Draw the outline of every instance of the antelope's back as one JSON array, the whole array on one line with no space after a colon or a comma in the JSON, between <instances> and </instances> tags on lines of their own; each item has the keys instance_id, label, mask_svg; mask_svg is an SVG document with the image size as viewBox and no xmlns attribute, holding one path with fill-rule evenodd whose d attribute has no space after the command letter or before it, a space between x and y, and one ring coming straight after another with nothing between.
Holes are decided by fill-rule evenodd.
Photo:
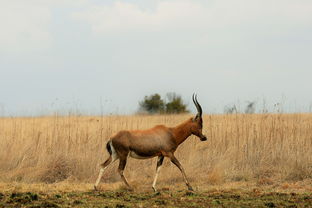
<instances>
[{"instance_id":1,"label":"antelope's back","mask_svg":"<svg viewBox=\"0 0 312 208\"><path fill-rule=\"evenodd\" d=\"M169 151L173 149L175 145L172 138L172 134L170 129L165 126L161 125L159 126L155 126L154 128L146 130L122 131L117 134L112 140L114 145L122 145L130 151L132 151L141 156L148 157L156 156L161 154L161 151Z\"/></svg>"}]
</instances>

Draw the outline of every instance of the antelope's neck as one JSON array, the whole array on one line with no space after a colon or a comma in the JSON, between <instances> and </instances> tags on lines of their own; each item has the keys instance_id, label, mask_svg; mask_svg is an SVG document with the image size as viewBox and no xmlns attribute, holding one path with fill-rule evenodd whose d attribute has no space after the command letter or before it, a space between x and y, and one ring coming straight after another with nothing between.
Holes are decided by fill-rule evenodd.
<instances>
[{"instance_id":1,"label":"antelope's neck","mask_svg":"<svg viewBox=\"0 0 312 208\"><path fill-rule=\"evenodd\" d=\"M175 140L177 144L178 145L182 143L192 134L191 131L191 127L190 122L189 120L173 128L173 133Z\"/></svg>"}]
</instances>

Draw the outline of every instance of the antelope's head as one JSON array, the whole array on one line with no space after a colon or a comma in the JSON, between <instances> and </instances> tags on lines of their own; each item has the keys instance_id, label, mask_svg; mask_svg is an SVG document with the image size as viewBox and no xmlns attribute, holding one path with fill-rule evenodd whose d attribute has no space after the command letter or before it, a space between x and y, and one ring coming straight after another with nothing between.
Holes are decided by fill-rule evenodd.
<instances>
[{"instance_id":1,"label":"antelope's head","mask_svg":"<svg viewBox=\"0 0 312 208\"><path fill-rule=\"evenodd\" d=\"M208 138L204 135L202 133L203 122L202 117L202 109L200 105L197 100L197 95L193 94L193 96L192 98L195 105L197 109L197 113L195 117L192 120L191 130L192 134L200 138L201 141L206 141L207 139Z\"/></svg>"}]
</instances>

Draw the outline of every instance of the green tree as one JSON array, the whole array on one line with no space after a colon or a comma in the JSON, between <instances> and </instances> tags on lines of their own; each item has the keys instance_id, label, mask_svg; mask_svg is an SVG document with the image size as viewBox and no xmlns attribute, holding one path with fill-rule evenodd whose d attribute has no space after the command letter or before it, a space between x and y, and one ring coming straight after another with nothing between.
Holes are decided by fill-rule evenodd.
<instances>
[{"instance_id":1,"label":"green tree","mask_svg":"<svg viewBox=\"0 0 312 208\"><path fill-rule=\"evenodd\" d=\"M140 108L140 109L144 111L152 114L157 113L166 113L171 114L184 113L189 112L187 109L187 105L185 104L184 103L180 95L178 95L175 93L167 93L167 102L164 102L160 95L156 93L149 96L145 96L143 100L144 101L139 102Z\"/></svg>"},{"instance_id":2,"label":"green tree","mask_svg":"<svg viewBox=\"0 0 312 208\"><path fill-rule=\"evenodd\" d=\"M166 113L172 114L183 113L190 112L187 109L187 105L183 103L183 101L180 95L178 95L175 93L167 93L167 97L168 101L165 105L165 109Z\"/></svg>"},{"instance_id":3,"label":"green tree","mask_svg":"<svg viewBox=\"0 0 312 208\"><path fill-rule=\"evenodd\" d=\"M149 113L163 113L164 111L165 106L164 102L159 94L155 93L155 94L149 96L145 96L143 102L142 100L139 104L141 109Z\"/></svg>"}]
</instances>

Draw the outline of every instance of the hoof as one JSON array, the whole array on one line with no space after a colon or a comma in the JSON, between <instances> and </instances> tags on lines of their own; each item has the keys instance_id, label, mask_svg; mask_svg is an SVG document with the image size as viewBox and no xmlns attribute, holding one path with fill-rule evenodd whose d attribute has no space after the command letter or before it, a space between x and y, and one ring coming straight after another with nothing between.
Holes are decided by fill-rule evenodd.
<instances>
[{"instance_id":1,"label":"hoof","mask_svg":"<svg viewBox=\"0 0 312 208\"><path fill-rule=\"evenodd\" d=\"M94 185L94 191L98 191L97 187Z\"/></svg>"},{"instance_id":2,"label":"hoof","mask_svg":"<svg viewBox=\"0 0 312 208\"><path fill-rule=\"evenodd\" d=\"M127 187L127 189L129 192L133 192L135 190L131 187Z\"/></svg>"},{"instance_id":3,"label":"hoof","mask_svg":"<svg viewBox=\"0 0 312 208\"><path fill-rule=\"evenodd\" d=\"M161 193L160 191L156 191L155 193L154 191L154 196L158 196L162 194Z\"/></svg>"},{"instance_id":4,"label":"hoof","mask_svg":"<svg viewBox=\"0 0 312 208\"><path fill-rule=\"evenodd\" d=\"M156 194L157 190L156 188L152 187L154 192L155 192Z\"/></svg>"},{"instance_id":5,"label":"hoof","mask_svg":"<svg viewBox=\"0 0 312 208\"><path fill-rule=\"evenodd\" d=\"M190 191L194 191L192 187L190 186L188 186L188 190Z\"/></svg>"}]
</instances>

